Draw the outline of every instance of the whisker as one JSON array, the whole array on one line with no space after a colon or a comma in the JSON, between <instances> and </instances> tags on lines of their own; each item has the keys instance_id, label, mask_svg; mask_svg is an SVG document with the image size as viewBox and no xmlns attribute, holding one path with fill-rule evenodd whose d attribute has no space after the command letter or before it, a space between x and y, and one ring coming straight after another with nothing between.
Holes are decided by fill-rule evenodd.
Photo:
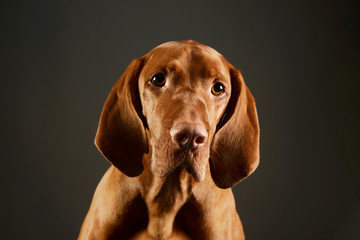
<instances>
[{"instance_id":1,"label":"whisker","mask_svg":"<svg viewBox=\"0 0 360 240\"><path fill-rule=\"evenodd\" d=\"M211 153L215 153L217 158L220 158L220 155L217 151L213 146L210 146L210 149L213 150L209 152Z\"/></svg>"},{"instance_id":2,"label":"whisker","mask_svg":"<svg viewBox=\"0 0 360 240\"><path fill-rule=\"evenodd\" d=\"M214 147L210 146L210 149L213 150L209 152L214 153L217 155L214 157L219 158L220 158L220 155ZM210 154L210 158L209 158L211 162L214 169L215 171L216 166L212 156Z\"/></svg>"}]
</instances>

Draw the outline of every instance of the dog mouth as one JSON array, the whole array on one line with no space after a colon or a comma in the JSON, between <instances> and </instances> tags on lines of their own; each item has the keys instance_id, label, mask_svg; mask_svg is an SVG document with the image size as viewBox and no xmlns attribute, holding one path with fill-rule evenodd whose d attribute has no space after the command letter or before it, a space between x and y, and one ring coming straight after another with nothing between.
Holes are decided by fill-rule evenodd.
<instances>
[{"instance_id":1,"label":"dog mouth","mask_svg":"<svg viewBox=\"0 0 360 240\"><path fill-rule=\"evenodd\" d=\"M202 154L197 151L191 151L189 148L186 152L182 165L188 173L192 175L195 181L200 182L204 181L205 176L206 166L206 161L204 165L204 161L201 159L201 155Z\"/></svg>"},{"instance_id":2,"label":"dog mouth","mask_svg":"<svg viewBox=\"0 0 360 240\"><path fill-rule=\"evenodd\" d=\"M205 178L207 162L209 157L209 153L205 153L202 151L196 150L189 148L185 149L180 149L169 151L165 161L158 161L158 159L165 159L155 154L153 154L151 165L152 172L158 177L167 177L171 175L177 168L185 168L186 172L192 175L196 182L202 182Z\"/></svg>"}]
</instances>

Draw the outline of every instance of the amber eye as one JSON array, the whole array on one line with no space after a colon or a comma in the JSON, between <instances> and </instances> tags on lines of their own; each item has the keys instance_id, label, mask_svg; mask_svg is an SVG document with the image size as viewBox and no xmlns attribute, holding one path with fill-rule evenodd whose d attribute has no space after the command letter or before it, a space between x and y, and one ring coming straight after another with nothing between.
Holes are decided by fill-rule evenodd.
<instances>
[{"instance_id":1,"label":"amber eye","mask_svg":"<svg viewBox=\"0 0 360 240\"><path fill-rule=\"evenodd\" d=\"M159 74L156 74L152 77L150 81L151 81L152 84L158 87L161 87L165 85L166 79L165 75L161 73L157 73Z\"/></svg>"},{"instance_id":2,"label":"amber eye","mask_svg":"<svg viewBox=\"0 0 360 240\"><path fill-rule=\"evenodd\" d=\"M220 95L225 92L225 88L223 84L219 82L216 83L212 86L211 91L212 94L217 96Z\"/></svg>"}]
</instances>

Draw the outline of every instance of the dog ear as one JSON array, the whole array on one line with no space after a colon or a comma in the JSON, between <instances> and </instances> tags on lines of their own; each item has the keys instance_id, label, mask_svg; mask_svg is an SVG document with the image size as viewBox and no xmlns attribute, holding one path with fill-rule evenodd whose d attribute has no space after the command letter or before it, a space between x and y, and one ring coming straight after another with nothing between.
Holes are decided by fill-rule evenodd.
<instances>
[{"instance_id":1,"label":"dog ear","mask_svg":"<svg viewBox=\"0 0 360 240\"><path fill-rule=\"evenodd\" d=\"M95 139L96 146L105 157L109 161L116 167L125 174L129 176L137 176L143 171L142 158L144 153L148 151L148 145L144 128L146 123L142 114L141 106L138 87L138 79L145 60L141 58L132 61L120 78L113 87L104 105Z\"/></svg>"},{"instance_id":2,"label":"dog ear","mask_svg":"<svg viewBox=\"0 0 360 240\"><path fill-rule=\"evenodd\" d=\"M210 166L212 177L216 185L221 188L229 188L236 184L251 174L257 167L259 163L259 127L255 101L249 89L247 88L240 72L232 67L230 71L232 92L228 105L225 111L225 115L219 125L212 144Z\"/></svg>"}]
</instances>

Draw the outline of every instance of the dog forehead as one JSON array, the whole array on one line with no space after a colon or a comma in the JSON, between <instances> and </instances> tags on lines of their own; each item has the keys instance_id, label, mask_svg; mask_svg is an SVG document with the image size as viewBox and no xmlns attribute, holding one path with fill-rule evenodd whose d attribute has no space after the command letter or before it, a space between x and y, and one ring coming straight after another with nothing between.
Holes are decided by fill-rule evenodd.
<instances>
[{"instance_id":1,"label":"dog forehead","mask_svg":"<svg viewBox=\"0 0 360 240\"><path fill-rule=\"evenodd\" d=\"M210 47L199 43L193 40L185 40L183 41L172 41L161 44L153 49L154 50L163 49L170 50L170 49L174 50L178 50L182 51L185 49L197 48L214 56L218 56L221 57L222 55L214 49Z\"/></svg>"},{"instance_id":2,"label":"dog forehead","mask_svg":"<svg viewBox=\"0 0 360 240\"><path fill-rule=\"evenodd\" d=\"M147 60L144 67L150 70L154 69L154 71L165 69L172 71L191 71L194 73L200 70L200 74L205 77L215 77L218 73L225 74L227 73L229 64L222 55L212 48L205 45L203 45L191 40L185 41L177 41L164 43L155 48L147 54L145 56Z\"/></svg>"}]
</instances>

